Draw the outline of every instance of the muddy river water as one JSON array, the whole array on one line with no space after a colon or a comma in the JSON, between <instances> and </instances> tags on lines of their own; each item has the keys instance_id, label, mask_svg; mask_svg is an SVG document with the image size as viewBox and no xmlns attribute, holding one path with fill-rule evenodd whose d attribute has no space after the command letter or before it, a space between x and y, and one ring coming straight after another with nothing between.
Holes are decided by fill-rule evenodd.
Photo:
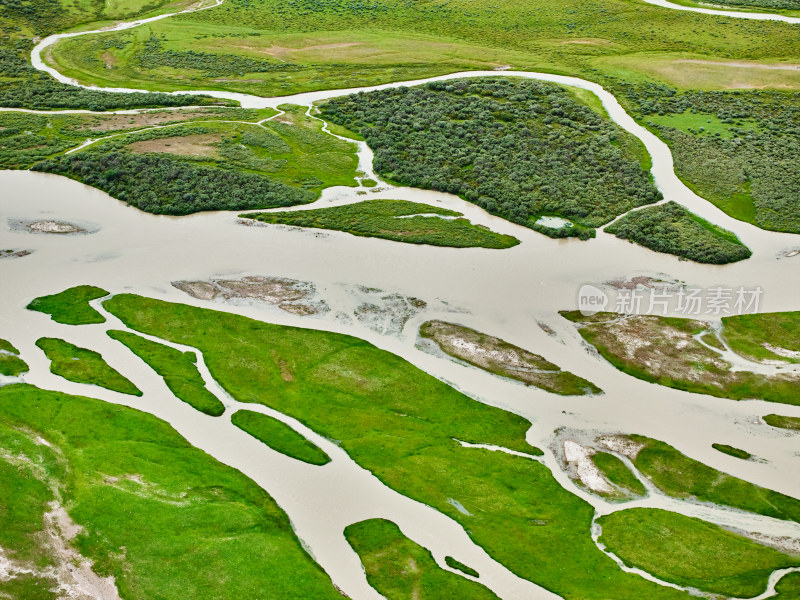
<instances>
[{"instance_id":1,"label":"muddy river water","mask_svg":"<svg viewBox=\"0 0 800 600\"><path fill-rule=\"evenodd\" d=\"M341 533L348 524L375 516L391 519L411 538L430 549L441 565L448 554L480 571L482 581L503 598L553 598L553 594L513 575L470 541L463 529L448 517L389 490L334 445L294 421L263 408L246 406L282 418L322 447L334 460L323 468L305 465L274 452L230 424L230 410L218 420L197 412L173 397L160 379L104 333L119 322L77 327L54 324L47 315L24 310L30 299L82 284L234 312L267 321L356 335L402 357L480 401L518 413L531 421L529 443L546 450L542 459L563 486L595 505L598 516L620 509L574 485L550 449L557 428L590 434L638 433L667 442L693 458L763 486L800 498L800 478L794 477L800 461L798 436L766 426L759 417L772 412L800 418L800 408L755 401L738 402L667 389L626 376L588 350L573 326L558 315L558 310L575 308L580 286L642 276L702 286L762 288L760 311L800 310L800 255L788 256L800 246L800 236L767 232L732 219L686 188L674 174L670 149L626 114L614 97L596 84L578 79L538 73L504 72L508 76L533 78L586 88L597 94L613 120L643 141L653 158L655 180L665 197L734 232L755 252L751 259L723 267L700 265L649 251L600 232L593 241L555 240L490 215L452 195L382 184L366 196L357 196L355 187L326 189L317 206L332 206L369 198L398 198L460 210L472 221L520 238L522 244L507 250L437 248L278 226L242 226L233 212L212 212L184 217L155 216L138 211L89 186L50 174L0 170L0 248L32 250L31 255L0 261L0 336L16 345L32 369L23 379L40 387L91 396L141 409L168 421L193 444L254 479L274 497L289 516L301 540L336 583L353 599L380 598L367 583L359 561ZM421 350L417 334L418 325L431 318L454 321L524 347L589 380L605 390L602 396L561 397L511 382ZM257 301L223 304L195 299L170 285L177 280L233 279L251 275L283 277L312 283L330 311L303 317ZM110 364L135 382L145 396L134 398L56 378L35 342L41 336L55 336L100 351ZM800 540L800 526L753 515L669 499L654 491L633 505L673 510L745 531ZM352 316L365 286L427 302L399 331L390 334ZM253 108L288 103L306 105L353 90L336 90L273 99L215 92ZM43 220L81 224L92 229L87 235L62 236L32 233L9 224ZM761 460L744 462L711 449L714 442L745 448ZM40 61L41 51L56 40L47 37L33 53L34 65L70 82ZM240 406L217 387L204 370L209 385L231 410ZM361 167L370 173L371 152L360 144ZM500 75L490 71L453 74L436 79Z\"/></svg>"}]
</instances>

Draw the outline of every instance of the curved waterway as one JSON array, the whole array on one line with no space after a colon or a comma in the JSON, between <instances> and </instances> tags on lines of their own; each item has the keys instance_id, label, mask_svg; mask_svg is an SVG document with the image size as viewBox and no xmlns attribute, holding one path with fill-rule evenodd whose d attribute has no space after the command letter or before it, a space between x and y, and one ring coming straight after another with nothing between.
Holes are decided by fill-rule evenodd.
<instances>
[{"instance_id":1,"label":"curved waterway","mask_svg":"<svg viewBox=\"0 0 800 600\"><path fill-rule=\"evenodd\" d=\"M642 0L645 2L652 5L664 8L710 15L752 20L769 21L776 21L794 24L800 24L800 17L795 17L772 13L751 12L732 10L727 10L722 5L718 8L712 8L685 6L664 0Z\"/></svg>"},{"instance_id":2,"label":"curved waterway","mask_svg":"<svg viewBox=\"0 0 800 600\"><path fill-rule=\"evenodd\" d=\"M451 195L408 188L386 188L365 197L406 199L459 210L474 222L521 239L521 245L505 250L437 248L282 227L242 227L233 212L213 212L177 218L145 214L85 185L55 175L0 170L0 246L33 250L30 256L0 261L0 335L15 344L32 367L25 380L49 389L87 395L145 410L171 423L187 440L251 477L279 501L302 540L340 588L352 598L379 598L367 583L358 559L341 534L348 523L378 517L393 519L410 538L431 549L440 564L448 554L479 570L482 580L502 598L553 598L551 593L514 576L475 546L456 522L386 488L334 446L286 417L278 416L320 445L335 460L324 467L304 466L273 451L231 425L228 416L213 420L173 398L159 378L103 332L117 321L99 326L70 327L54 323L45 315L24 310L30 299L86 282L115 293L130 291L157 298L233 312L266 321L356 335L396 354L478 400L522 415L532 422L527 441L545 450L543 461L562 485L594 506L598 516L621 508L584 491L573 483L550 450L556 428L593 433L637 433L665 441L691 457L763 486L800 498L800 480L785 475L797 471L797 435L765 426L760 417L773 412L800 418L800 408L757 401L736 402L656 386L622 374L586 348L574 327L559 316L558 310L575 308L579 286L639 275L701 286L762 287L762 311L797 310L800 303L799 257L779 258L800 244L799 236L767 232L729 217L685 187L675 175L670 150L658 138L637 124L602 86L580 79L540 73L480 71L350 90L334 90L270 98L220 92L194 92L237 100L247 107L274 107L287 102L311 107L317 101L350 93L464 77L524 77L587 89L597 95L613 120L643 141L653 159L653 178L665 197L734 232L755 252L752 259L723 267L696 264L646 250L602 233L589 242L551 239L498 218ZM600 386L605 394L588 397L555 396L425 352L417 348L417 326L427 319L455 321L531 350ZM265 274L311 282L332 310L303 318L259 302L222 305L191 298L169 285L172 281ZM144 391L143 398L132 398L54 377L35 340L48 334L101 351L106 359ZM350 290L365 286L425 300L429 305L410 320L399 335L383 335L352 317ZM744 531L798 540L797 524L667 498L652 492L632 505L672 510ZM10 222L36 219L92 222L97 232L82 236L35 235L9 227ZM330 206L362 200L356 187L327 189L315 206ZM46 37L32 52L33 64L66 83L74 83L41 62L42 51L60 39L92 31ZM742 461L711 449L714 442L745 448L762 461ZM371 174L371 152L360 144L361 168ZM170 15L114 26L123 29ZM240 407L233 399L222 397L229 409ZM208 388L219 390L204 369ZM249 404L246 409L269 411Z\"/></svg>"}]
</instances>

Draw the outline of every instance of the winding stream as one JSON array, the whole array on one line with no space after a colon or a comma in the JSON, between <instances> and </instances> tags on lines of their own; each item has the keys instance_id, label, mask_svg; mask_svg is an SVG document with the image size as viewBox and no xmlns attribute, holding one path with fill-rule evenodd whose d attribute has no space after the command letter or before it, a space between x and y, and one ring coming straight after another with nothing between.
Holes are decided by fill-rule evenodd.
<instances>
[{"instance_id":1,"label":"winding stream","mask_svg":"<svg viewBox=\"0 0 800 600\"><path fill-rule=\"evenodd\" d=\"M761 286L764 290L762 310L797 310L800 297L799 258L776 260L781 253L800 244L798 236L768 232L733 219L689 190L675 175L669 147L636 123L603 87L581 79L540 73L479 71L357 89L320 91L273 99L222 92L188 91L237 100L247 107L260 108L292 103L310 107L317 101L351 93L464 77L524 77L587 89L598 96L612 119L643 142L653 158L653 178L665 197L734 232L755 252L752 259L724 267L695 264L652 252L600 232L594 241L554 240L498 218L451 195L408 188L383 189L369 197L406 199L458 210L474 222L521 239L521 245L504 251L414 246L334 232L324 233L276 227L241 227L232 213L212 212L177 218L145 214L80 183L43 173L0 171L4 197L0 209L1 245L34 249L33 255L1 262L0 335L16 345L32 369L23 379L44 388L87 395L145 410L170 423L191 443L251 477L280 503L303 541L338 586L355 599L381 598L367 583L360 562L341 534L349 523L376 517L394 520L408 537L430 549L440 564L447 554L479 570L483 582L502 598L555 598L553 594L511 574L472 542L456 522L387 488L337 447L286 416L259 405L240 405L216 385L198 352L198 364L208 387L229 407L225 417L213 419L176 400L157 375L104 333L110 327L122 327L112 316L105 325L73 327L53 323L46 315L24 310L31 298L87 282L115 292L131 291L156 298L225 310L270 322L353 334L396 354L481 401L519 414L533 422L527 441L546 451L540 459L564 487L593 505L598 516L633 506L662 508L746 531L800 538L798 524L665 497L651 489L647 498L624 504L609 503L575 485L548 449L559 427L598 433L638 433L665 441L696 460L777 491L800 498L800 481L785 474L797 471L798 436L765 426L759 417L771 412L800 417L800 407L719 399L652 385L626 376L588 350L572 325L558 316L557 310L573 308L580 285L640 274L698 284ZM416 344L419 323L434 318L455 321L529 349L602 387L604 396L562 398L420 351ZM312 281L332 308L329 313L301 318L259 302L220 306L189 297L169 285L172 280L268 275ZM89 386L68 382L49 373L47 360L34 342L46 334L97 350L145 393L140 399ZM351 309L343 301L342 286L366 285L427 300L430 306L411 319L400 336L381 335L353 319L336 318ZM274 452L230 423L229 416L237 407L260 411L284 421L325 450L334 461L323 467L309 466ZM70 237L35 235L6 227L8 220L35 218L78 220L97 224L96 234ZM94 31L49 36L34 47L32 64L63 82L78 85L42 62L42 52L58 40ZM356 202L358 187L325 189L317 207ZM744 462L711 449L715 441L747 449L765 462ZM374 179L371 150L360 143L359 168ZM172 15L159 15L102 31L125 29ZM724 13L647 0L652 4L697 12ZM735 12L727 16L764 19L771 15ZM538 324L545 323L556 335L547 335ZM772 575L768 595L782 573Z\"/></svg>"}]
</instances>

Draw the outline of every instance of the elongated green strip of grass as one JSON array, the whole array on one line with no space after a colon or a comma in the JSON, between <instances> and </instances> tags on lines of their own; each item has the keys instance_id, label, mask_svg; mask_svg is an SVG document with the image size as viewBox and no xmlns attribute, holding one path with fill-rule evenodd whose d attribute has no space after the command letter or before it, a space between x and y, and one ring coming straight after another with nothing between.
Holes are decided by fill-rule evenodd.
<instances>
[{"instance_id":1,"label":"elongated green strip of grass","mask_svg":"<svg viewBox=\"0 0 800 600\"><path fill-rule=\"evenodd\" d=\"M195 363L195 355L190 352L184 353L174 348L148 340L132 333L121 331L113 330L108 332L109 337L121 342L143 360L164 379L166 384L176 397L202 412L211 416L219 416L224 413L225 408L221 401L207 389Z\"/></svg>"},{"instance_id":2,"label":"elongated green strip of grass","mask_svg":"<svg viewBox=\"0 0 800 600\"><path fill-rule=\"evenodd\" d=\"M323 465L329 463L330 459L326 453L293 429L284 423L267 415L247 410L240 410L232 415L231 420L233 424L245 431L271 448L288 456L313 465Z\"/></svg>"},{"instance_id":3,"label":"elongated green strip of grass","mask_svg":"<svg viewBox=\"0 0 800 600\"><path fill-rule=\"evenodd\" d=\"M8 354L0 354L0 375L15 377L29 370L27 363L17 356Z\"/></svg>"},{"instance_id":4,"label":"elongated green strip of grass","mask_svg":"<svg viewBox=\"0 0 800 600\"><path fill-rule=\"evenodd\" d=\"M113 576L121 597L127 600L163 600L256 598L342 600L328 576L303 550L286 515L266 492L239 472L191 445L165 422L143 412L89 398L71 396L20 384L0 388L0 447L20 460L0 459L0 542L5 556L42 569L52 564L52 555L41 532L49 501L59 500L83 531L72 543L82 555L93 561L93 568L100 576ZM55 588L54 579L39 578L14 589L15 583L0 581L0 590L20 600L50 600L54 597L39 594L37 590Z\"/></svg>"},{"instance_id":5,"label":"elongated green strip of grass","mask_svg":"<svg viewBox=\"0 0 800 600\"><path fill-rule=\"evenodd\" d=\"M518 245L520 241L511 236L496 233L484 227L472 224L466 218L444 219L439 216L460 217L460 213L425 204L401 200L372 200L344 206L299 211L244 214L240 216L263 222L313 228L344 231L357 236L376 237L400 242L460 248L475 247L502 249Z\"/></svg>"},{"instance_id":6,"label":"elongated green strip of grass","mask_svg":"<svg viewBox=\"0 0 800 600\"><path fill-rule=\"evenodd\" d=\"M800 521L800 500L753 484L715 469L688 457L666 443L641 436L630 436L635 442L645 444L634 460L635 466L659 488L668 495L680 498L693 498L781 519Z\"/></svg>"},{"instance_id":7,"label":"elongated green strip of grass","mask_svg":"<svg viewBox=\"0 0 800 600\"><path fill-rule=\"evenodd\" d=\"M57 338L40 338L35 344L44 351L47 357L51 362L50 371L70 381L95 385L114 391L137 396L141 396L142 392L131 382L110 366L106 362L99 353L72 344Z\"/></svg>"},{"instance_id":8,"label":"elongated green strip of grass","mask_svg":"<svg viewBox=\"0 0 800 600\"><path fill-rule=\"evenodd\" d=\"M630 492L635 495L641 496L645 494L646 490L644 486L621 460L612 454L605 452L596 452L591 458L594 463L607 478L612 483Z\"/></svg>"},{"instance_id":9,"label":"elongated green strip of grass","mask_svg":"<svg viewBox=\"0 0 800 600\"><path fill-rule=\"evenodd\" d=\"M451 556L445 556L445 563L452 568L461 571L466 574L479 579L479 574L476 570L471 568L457 560Z\"/></svg>"},{"instance_id":10,"label":"elongated green strip of grass","mask_svg":"<svg viewBox=\"0 0 800 600\"><path fill-rule=\"evenodd\" d=\"M405 537L395 523L381 519L373 519L350 525L345 530L345 537L362 560L369 584L388 600L405 600L409 599L428 600L450 599L469 600L484 600L497 599L496 595L482 585L447 571L438 566L428 550Z\"/></svg>"},{"instance_id":11,"label":"elongated green strip of grass","mask_svg":"<svg viewBox=\"0 0 800 600\"><path fill-rule=\"evenodd\" d=\"M769 575L777 569L800 565L800 557L792 557L704 521L665 510L636 508L613 513L597 520L602 527L601 542L628 565L637 567L670 582L736 598L746 598L758 595L765 590ZM653 539L659 540L657 545L651 544Z\"/></svg>"},{"instance_id":12,"label":"elongated green strip of grass","mask_svg":"<svg viewBox=\"0 0 800 600\"><path fill-rule=\"evenodd\" d=\"M74 287L57 294L36 298L27 305L28 309L49 314L54 321L65 324L76 325L101 323L105 322L105 318L88 304L89 301L108 295L106 291L97 287L84 285Z\"/></svg>"},{"instance_id":13,"label":"elongated green strip of grass","mask_svg":"<svg viewBox=\"0 0 800 600\"><path fill-rule=\"evenodd\" d=\"M782 416L774 414L769 414L764 417L764 420L769 426L792 430L800 431L800 418Z\"/></svg>"},{"instance_id":14,"label":"elongated green strip of grass","mask_svg":"<svg viewBox=\"0 0 800 600\"><path fill-rule=\"evenodd\" d=\"M0 351L2 351L17 355L19 355L19 350L8 341L4 339L0 338Z\"/></svg>"},{"instance_id":15,"label":"elongated green strip of grass","mask_svg":"<svg viewBox=\"0 0 800 600\"><path fill-rule=\"evenodd\" d=\"M752 458L752 454L738 448L725 444L713 443L712 447L720 452L727 454L731 456L745 460Z\"/></svg>"},{"instance_id":16,"label":"elongated green strip of grass","mask_svg":"<svg viewBox=\"0 0 800 600\"><path fill-rule=\"evenodd\" d=\"M524 442L529 421L469 398L398 357L355 338L339 334L262 323L241 316L125 294L108 299L103 305L132 329L200 349L215 379L237 400L264 404L295 418L325 437L335 440L358 464L400 493L431 506L457 521L491 556L521 576L571 600L689 600L689 594L659 585L625 572L597 548L591 538L592 506L562 488L544 465L527 458L462 446L454 440L498 445L528 453L541 453Z\"/></svg>"}]
</instances>

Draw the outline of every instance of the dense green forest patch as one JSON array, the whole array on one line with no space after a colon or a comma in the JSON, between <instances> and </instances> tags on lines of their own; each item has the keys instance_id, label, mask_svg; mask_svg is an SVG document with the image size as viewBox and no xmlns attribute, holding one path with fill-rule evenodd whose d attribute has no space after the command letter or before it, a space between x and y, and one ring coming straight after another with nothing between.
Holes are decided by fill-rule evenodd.
<instances>
[{"instance_id":1,"label":"dense green forest patch","mask_svg":"<svg viewBox=\"0 0 800 600\"><path fill-rule=\"evenodd\" d=\"M50 371L55 374L73 382L99 386L120 393L141 396L142 392L131 382L108 364L98 352L77 346L58 338L40 338L35 344L42 350L51 362Z\"/></svg>"},{"instance_id":2,"label":"dense green forest patch","mask_svg":"<svg viewBox=\"0 0 800 600\"><path fill-rule=\"evenodd\" d=\"M206 387L196 365L196 356L191 352L182 352L169 346L148 340L130 332L111 330L108 335L126 346L163 378L167 386L176 397L198 410L211 416L221 416L225 411L225 406Z\"/></svg>"},{"instance_id":3,"label":"dense green forest patch","mask_svg":"<svg viewBox=\"0 0 800 600\"><path fill-rule=\"evenodd\" d=\"M401 200L372 200L344 206L299 211L244 214L240 216L262 222L304 227L345 231L357 236L376 237L400 242L462 248L473 247L496 248L509 248L520 243L514 236L498 234L482 226L471 223L458 212L429 205ZM454 218L444 220L441 216Z\"/></svg>"},{"instance_id":4,"label":"dense green forest patch","mask_svg":"<svg viewBox=\"0 0 800 600\"><path fill-rule=\"evenodd\" d=\"M783 416L775 414L770 414L763 417L765 422L770 426L780 428L797 431L800 431L800 418Z\"/></svg>"},{"instance_id":5,"label":"dense green forest patch","mask_svg":"<svg viewBox=\"0 0 800 600\"><path fill-rule=\"evenodd\" d=\"M659 509L634 508L613 513L600 518L598 522L603 528L599 541L629 566L636 567L672 583L734 598L748 598L756 596L765 591L770 574L777 569L800 566L800 556L793 557L702 520ZM657 538L660 544L654 549L649 542Z\"/></svg>"},{"instance_id":6,"label":"dense green forest patch","mask_svg":"<svg viewBox=\"0 0 800 600\"><path fill-rule=\"evenodd\" d=\"M727 264L749 258L753 254L735 235L702 219L673 201L663 204L631 212L607 227L605 231L656 251L671 254L701 263L716 264Z\"/></svg>"},{"instance_id":7,"label":"dense green forest patch","mask_svg":"<svg viewBox=\"0 0 800 600\"><path fill-rule=\"evenodd\" d=\"M499 376L509 378L559 395L578 395L601 394L602 390L590 382L562 369L539 355L500 339L461 325L437 320L424 322L420 327L419 333L421 337L432 341L442 351L452 357Z\"/></svg>"},{"instance_id":8,"label":"dense green forest patch","mask_svg":"<svg viewBox=\"0 0 800 600\"><path fill-rule=\"evenodd\" d=\"M800 378L790 373L767 375L743 370L735 371L718 353L702 344L693 336L712 330L709 323L692 319L644 315L623 316L610 313L599 313L609 320L602 322L587 321L578 311L561 311L562 316L579 324L579 333L586 341L594 346L606 360L623 372L643 380L686 391L737 400L754 399L800 405ZM764 343L768 340L763 331L754 326L749 333L752 339ZM747 316L724 317L723 323L735 322ZM800 313L778 313L793 319L800 317Z\"/></svg>"},{"instance_id":9,"label":"dense green forest patch","mask_svg":"<svg viewBox=\"0 0 800 600\"><path fill-rule=\"evenodd\" d=\"M668 144L673 154L677 174L694 190L732 216L769 230L800 233L800 196L796 193L800 185L800 92L762 91L681 91L659 84L636 85L618 84L626 102L635 112L640 121L647 122Z\"/></svg>"},{"instance_id":10,"label":"dense green forest patch","mask_svg":"<svg viewBox=\"0 0 800 600\"><path fill-rule=\"evenodd\" d=\"M208 210L237 210L280 207L312 202L326 186L355 184L357 161L355 147L324 132L319 121L305 116L303 106L282 106L288 112L280 119L259 124L242 122L189 122L113 136L89 146L80 152L60 156L35 164L32 169L65 175L98 188L123 201L150 213L179 215Z\"/></svg>"},{"instance_id":11,"label":"dense green forest patch","mask_svg":"<svg viewBox=\"0 0 800 600\"><path fill-rule=\"evenodd\" d=\"M329 463L330 459L325 452L289 426L277 419L257 412L245 410L239 410L231 416L232 423L276 451L307 463L320 466Z\"/></svg>"},{"instance_id":12,"label":"dense green forest patch","mask_svg":"<svg viewBox=\"0 0 800 600\"><path fill-rule=\"evenodd\" d=\"M19 351L8 341L0 338L0 375L14 377L18 376L28 371L28 365L19 356Z\"/></svg>"},{"instance_id":13,"label":"dense green forest patch","mask_svg":"<svg viewBox=\"0 0 800 600\"><path fill-rule=\"evenodd\" d=\"M717 504L785 520L800 521L800 500L785 495L753 484L710 467L685 455L666 443L639 435L632 435L628 437L640 448L632 460L637 469L665 494L678 498L690 499Z\"/></svg>"},{"instance_id":14,"label":"dense green forest patch","mask_svg":"<svg viewBox=\"0 0 800 600\"><path fill-rule=\"evenodd\" d=\"M470 600L496 600L497 596L482 585L445 570L437 565L430 551L407 538L393 522L381 519L374 519L349 525L344 532L346 538L361 559L370 585L387 600L437 600L447 598Z\"/></svg>"},{"instance_id":15,"label":"dense green forest patch","mask_svg":"<svg viewBox=\"0 0 800 600\"><path fill-rule=\"evenodd\" d=\"M398 88L334 98L321 106L322 117L363 135L375 154L374 167L381 175L400 184L458 194L494 214L555 237L575 236L585 239L594 235L594 228L633 208L658 201L661 197L635 155L612 143L629 135L584 104L579 103L568 91L554 84L497 77L434 82L411 88ZM556 229L535 224L541 216L559 216L575 223L575 227Z\"/></svg>"},{"instance_id":16,"label":"dense green forest patch","mask_svg":"<svg viewBox=\"0 0 800 600\"><path fill-rule=\"evenodd\" d=\"M395 356L351 336L262 323L245 317L130 295L117 295L103 305L132 329L200 349L214 378L238 401L262 403L297 419L321 435L336 440L353 459L398 492L433 507L459 522L489 554L514 572L571 600L639 600L644 597L656 600L689 599L687 593L659 586L623 571L597 548L590 537L594 508L561 487L545 466L529 458L462 446L455 439L476 444L493 444L530 454L537 452L524 441L529 423L520 417L473 400ZM565 564L571 565L569 577L563 577Z\"/></svg>"},{"instance_id":17,"label":"dense green forest patch","mask_svg":"<svg viewBox=\"0 0 800 600\"><path fill-rule=\"evenodd\" d=\"M127 600L253 597L253 590L267 590L277 598L342 599L326 574L303 550L285 514L266 492L237 470L224 465L187 442L166 423L143 412L93 399L41 390L26 384L0 387L0 445L6 458L0 461L0 495L4 500L0 519L0 546L15 566L34 569L34 575L0 581L0 593L32 600L56 599L41 592L54 588L55 581L45 570L59 561L42 529L48 525L42 516L52 509L51 501L66 508L71 519L84 530L70 544L94 563L94 571L102 576L113 576L121 596ZM58 531L48 526L48 531L58 536Z\"/></svg>"},{"instance_id":18,"label":"dense green forest patch","mask_svg":"<svg viewBox=\"0 0 800 600\"><path fill-rule=\"evenodd\" d=\"M27 309L44 313L50 315L52 320L58 323L73 325L94 324L105 322L105 318L89 304L90 301L107 296L108 292L98 287L87 285L80 285L55 294L36 298L27 305Z\"/></svg>"},{"instance_id":19,"label":"dense green forest patch","mask_svg":"<svg viewBox=\"0 0 800 600\"><path fill-rule=\"evenodd\" d=\"M610 482L622 490L626 495L643 496L647 493L644 486L622 460L610 453L606 452L596 452L590 457L593 463Z\"/></svg>"},{"instance_id":20,"label":"dense green forest patch","mask_svg":"<svg viewBox=\"0 0 800 600\"><path fill-rule=\"evenodd\" d=\"M720 452L727 454L731 456L745 460L752 459L753 455L746 451L726 444L713 443L712 447Z\"/></svg>"}]
</instances>

